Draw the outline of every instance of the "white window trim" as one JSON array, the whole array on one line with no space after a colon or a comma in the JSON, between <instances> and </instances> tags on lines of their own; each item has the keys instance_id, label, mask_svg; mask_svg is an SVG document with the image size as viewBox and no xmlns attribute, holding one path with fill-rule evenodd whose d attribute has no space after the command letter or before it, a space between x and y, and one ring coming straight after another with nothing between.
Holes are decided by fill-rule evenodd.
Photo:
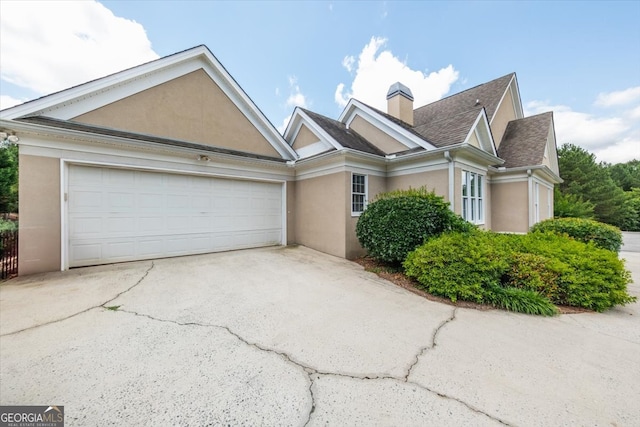
<instances>
[{"instance_id":1,"label":"white window trim","mask_svg":"<svg viewBox=\"0 0 640 427\"><path fill-rule=\"evenodd\" d=\"M368 202L368 175L359 173L355 173L351 173L350 187L350 191L351 197L350 196L351 214L352 217L359 217L366 209ZM361 212L353 210L353 196L356 194L363 194L361 193L354 193L353 188L353 182L354 176L364 176L364 202L363 211Z\"/></svg>"},{"instance_id":2,"label":"white window trim","mask_svg":"<svg viewBox=\"0 0 640 427\"><path fill-rule=\"evenodd\" d=\"M475 196L471 196L469 186L466 197L463 192L461 189L461 215L466 220L477 225L484 225L486 220L486 176L476 172L466 170L462 170L461 184L465 185L465 174L473 174L477 178L481 178L480 191L476 187ZM474 219L472 220L464 217L465 213L464 211L465 199L467 200L467 207L469 208L473 205L475 206ZM477 183L479 179L475 179L474 182ZM475 203L471 203L472 199L476 201Z\"/></svg>"}]
</instances>

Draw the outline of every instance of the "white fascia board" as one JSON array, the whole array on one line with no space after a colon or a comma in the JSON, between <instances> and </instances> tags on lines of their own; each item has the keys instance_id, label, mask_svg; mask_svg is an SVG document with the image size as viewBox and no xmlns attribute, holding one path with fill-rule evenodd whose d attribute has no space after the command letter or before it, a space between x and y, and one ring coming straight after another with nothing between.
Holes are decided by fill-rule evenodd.
<instances>
[{"instance_id":1,"label":"white fascia board","mask_svg":"<svg viewBox=\"0 0 640 427\"><path fill-rule=\"evenodd\" d=\"M486 111L483 107L474 122L465 138L463 144L469 144L469 140L479 126L483 126L490 140L488 143L490 143L492 149L489 151L485 149L483 142L486 142L478 136L478 141L480 144L482 149L492 155L497 157L497 153L495 150L495 142L494 142L486 114Z\"/></svg>"},{"instance_id":2,"label":"white fascia board","mask_svg":"<svg viewBox=\"0 0 640 427\"><path fill-rule=\"evenodd\" d=\"M296 173L296 180L301 180L343 172L352 172L384 177L386 176L386 167L384 159L378 158L373 158L365 153L361 153L350 149L345 149L340 151L334 151L309 159L302 160L297 162Z\"/></svg>"},{"instance_id":3,"label":"white fascia board","mask_svg":"<svg viewBox=\"0 0 640 427\"><path fill-rule=\"evenodd\" d=\"M210 51L208 48L204 47L204 55L209 61L209 67L205 68L208 73L225 93L271 144L282 157L291 160L296 159L295 151L287 144L283 136L279 134L273 125L251 99L224 67ZM216 79L214 76L221 76L223 80ZM210 71L206 69L210 67Z\"/></svg>"},{"instance_id":4,"label":"white fascia board","mask_svg":"<svg viewBox=\"0 0 640 427\"><path fill-rule=\"evenodd\" d=\"M322 141L324 141L337 150L346 149L341 144L332 137L303 111L298 110L298 114L302 117L302 121L300 125L304 124Z\"/></svg>"},{"instance_id":5,"label":"white fascia board","mask_svg":"<svg viewBox=\"0 0 640 427\"><path fill-rule=\"evenodd\" d=\"M29 124L18 122L10 122L11 127L22 134L19 144L21 148L21 153L25 152L23 148L29 147L32 152L37 149L48 150L49 156L57 158L56 151L84 152L122 157L154 158L168 160L182 158L192 162L200 155L206 155L216 162L235 163L244 165L243 168L250 169L254 167L258 170L264 168L287 170L291 169L286 162L255 158L218 152L212 149L208 150L207 147L195 148L173 146L119 137L94 134L73 130L54 128L41 125ZM0 120L0 126L4 125L5 121Z\"/></svg>"},{"instance_id":6,"label":"white fascia board","mask_svg":"<svg viewBox=\"0 0 640 427\"><path fill-rule=\"evenodd\" d=\"M295 152L274 127L222 65L204 45L160 59L38 99L3 111L0 117L8 120L30 115L45 115L59 119L66 120L171 80L202 68L283 158L290 160L297 158Z\"/></svg>"},{"instance_id":7,"label":"white fascia board","mask_svg":"<svg viewBox=\"0 0 640 427\"><path fill-rule=\"evenodd\" d=\"M431 150L436 148L434 145L415 135L384 117L364 104L354 99L351 99L341 114L338 120L343 123L348 127L357 114L374 126L380 130L403 144L409 148L423 147L427 150Z\"/></svg>"},{"instance_id":8,"label":"white fascia board","mask_svg":"<svg viewBox=\"0 0 640 427\"><path fill-rule=\"evenodd\" d=\"M497 112L500 108L503 102L507 99L507 95L510 95L508 100L505 102L512 102L516 115L516 119L520 119L524 117L522 107L517 81L515 72L511 79L496 108L494 115L489 123L492 124Z\"/></svg>"},{"instance_id":9,"label":"white fascia board","mask_svg":"<svg viewBox=\"0 0 640 427\"><path fill-rule=\"evenodd\" d=\"M531 171L532 174L537 174L542 176L546 181L551 183L558 184L564 182L562 179L545 165L537 165L533 166L526 166L511 168L499 169L501 168L489 168L497 174L493 176L515 174L521 173L527 174L527 171Z\"/></svg>"},{"instance_id":10,"label":"white fascia board","mask_svg":"<svg viewBox=\"0 0 640 427\"><path fill-rule=\"evenodd\" d=\"M503 164L504 160L482 149L466 143L460 145L459 151L457 151L457 155L456 160L461 159L467 159L470 161L483 165L483 168L491 167L491 166Z\"/></svg>"},{"instance_id":11,"label":"white fascia board","mask_svg":"<svg viewBox=\"0 0 640 427\"><path fill-rule=\"evenodd\" d=\"M114 86L125 84L130 81L139 79L157 71L164 67L168 67L203 54L206 49L203 45L198 47L179 53L145 63L104 77L44 96L38 99L3 110L0 114L1 119L13 119L29 115L39 115L43 112L71 102L76 102L89 95L102 93Z\"/></svg>"}]
</instances>

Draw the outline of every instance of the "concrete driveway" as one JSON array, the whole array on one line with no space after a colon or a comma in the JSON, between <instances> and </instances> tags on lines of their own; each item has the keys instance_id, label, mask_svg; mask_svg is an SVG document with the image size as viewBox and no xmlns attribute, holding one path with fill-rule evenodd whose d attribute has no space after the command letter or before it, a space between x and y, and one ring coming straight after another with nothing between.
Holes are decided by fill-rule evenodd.
<instances>
[{"instance_id":1,"label":"concrete driveway","mask_svg":"<svg viewBox=\"0 0 640 427\"><path fill-rule=\"evenodd\" d=\"M636 304L600 314L589 313L543 318L504 312L456 308L423 299L362 270L353 263L300 247L260 249L81 269L12 280L0 287L0 404L64 405L67 425L265 425L272 426L337 425L392 426L497 425L640 426L640 304ZM623 252L636 279L640 283L640 253ZM640 286L633 284L630 292L640 295Z\"/></svg>"}]
</instances>

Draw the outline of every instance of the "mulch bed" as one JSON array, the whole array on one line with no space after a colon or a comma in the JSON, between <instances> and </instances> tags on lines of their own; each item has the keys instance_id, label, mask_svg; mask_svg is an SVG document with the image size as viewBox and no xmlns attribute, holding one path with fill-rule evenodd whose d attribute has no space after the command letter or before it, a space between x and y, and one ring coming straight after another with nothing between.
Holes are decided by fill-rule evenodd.
<instances>
[{"instance_id":1,"label":"mulch bed","mask_svg":"<svg viewBox=\"0 0 640 427\"><path fill-rule=\"evenodd\" d=\"M450 299L430 294L418 288L415 280L408 277L401 272L395 272L388 265L369 257L363 257L352 260L362 266L366 271L375 272L378 276L395 284L409 291L425 298L429 300L457 307L476 309L481 311L496 310L497 308L493 306L465 301L452 302ZM572 314L588 312L593 312L590 310L578 307L564 306L557 306L561 314Z\"/></svg>"}]
</instances>

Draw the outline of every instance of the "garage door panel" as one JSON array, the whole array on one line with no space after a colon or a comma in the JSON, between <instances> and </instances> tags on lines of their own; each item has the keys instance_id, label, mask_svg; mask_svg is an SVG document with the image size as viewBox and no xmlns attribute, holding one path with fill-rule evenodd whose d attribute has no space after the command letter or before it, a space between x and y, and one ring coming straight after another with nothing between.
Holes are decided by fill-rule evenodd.
<instances>
[{"instance_id":1,"label":"garage door panel","mask_svg":"<svg viewBox=\"0 0 640 427\"><path fill-rule=\"evenodd\" d=\"M246 248L282 244L282 184L268 183L163 173L71 165L69 169L69 196L68 209L69 231L69 266L79 266Z\"/></svg>"}]
</instances>

